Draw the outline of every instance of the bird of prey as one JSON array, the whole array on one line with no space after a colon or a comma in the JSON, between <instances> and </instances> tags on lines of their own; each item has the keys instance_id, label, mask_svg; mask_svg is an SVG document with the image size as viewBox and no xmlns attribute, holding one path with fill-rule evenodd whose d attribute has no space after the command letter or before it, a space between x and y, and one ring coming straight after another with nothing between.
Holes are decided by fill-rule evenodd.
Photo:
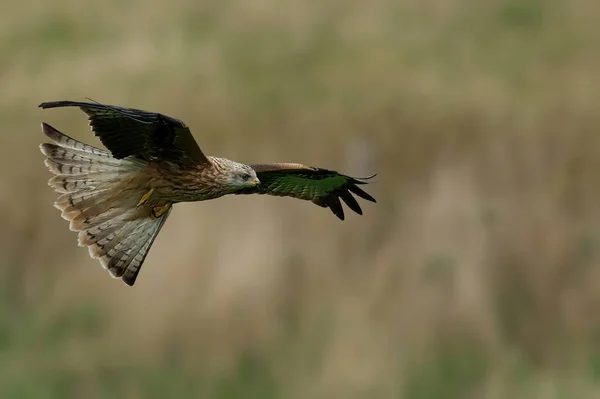
<instances>
[{"instance_id":1,"label":"bird of prey","mask_svg":"<svg viewBox=\"0 0 600 399\"><path fill-rule=\"evenodd\" d=\"M265 194L303 199L330 210L340 219L345 219L340 199L353 211L362 215L361 209L352 193L368 201L376 202L374 198L358 187L376 175L365 178L353 178L331 170L292 163L245 165L224 158L205 156L194 139L187 125L180 120L158 113L91 102L58 101L41 103L40 108L77 107L87 114L91 128L108 151L82 143L60 132L46 123L42 123L42 132L54 142L41 144L40 149L46 157L45 164L55 176L48 182L60 195L54 205L62 211L62 217L70 222L70 230L78 232L79 246L87 246L91 257L98 259L112 277L122 279L129 287L134 284L147 253L176 203L214 199L229 194Z\"/></svg>"}]
</instances>

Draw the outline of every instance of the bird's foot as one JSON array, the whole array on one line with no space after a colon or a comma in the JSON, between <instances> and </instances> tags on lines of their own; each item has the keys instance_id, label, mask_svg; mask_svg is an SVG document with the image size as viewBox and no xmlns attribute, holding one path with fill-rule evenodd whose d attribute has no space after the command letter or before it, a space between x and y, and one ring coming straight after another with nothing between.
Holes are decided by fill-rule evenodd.
<instances>
[{"instance_id":1,"label":"bird's foot","mask_svg":"<svg viewBox=\"0 0 600 399\"><path fill-rule=\"evenodd\" d=\"M163 206L157 207L152 208L150 215L152 219L156 219L160 217L168 211L172 205L171 203L168 203Z\"/></svg>"}]
</instances>

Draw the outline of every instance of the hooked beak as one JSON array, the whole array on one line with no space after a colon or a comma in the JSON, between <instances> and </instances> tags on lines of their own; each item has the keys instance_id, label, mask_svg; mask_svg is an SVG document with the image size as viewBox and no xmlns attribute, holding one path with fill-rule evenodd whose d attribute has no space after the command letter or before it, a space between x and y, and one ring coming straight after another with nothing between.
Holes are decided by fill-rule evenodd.
<instances>
[{"instance_id":1,"label":"hooked beak","mask_svg":"<svg viewBox=\"0 0 600 399\"><path fill-rule=\"evenodd\" d=\"M254 186L259 186L260 184L260 180L257 178L255 178L252 182Z\"/></svg>"}]
</instances>

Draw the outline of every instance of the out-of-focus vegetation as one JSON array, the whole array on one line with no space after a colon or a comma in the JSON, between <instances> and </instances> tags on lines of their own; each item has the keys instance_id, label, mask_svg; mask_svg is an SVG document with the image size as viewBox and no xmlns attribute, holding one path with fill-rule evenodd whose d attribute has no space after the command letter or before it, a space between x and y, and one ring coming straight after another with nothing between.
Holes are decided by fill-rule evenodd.
<instances>
[{"instance_id":1,"label":"out-of-focus vegetation","mask_svg":"<svg viewBox=\"0 0 600 399\"><path fill-rule=\"evenodd\" d=\"M26 0L4 4L0 16L0 212L0 398L9 398L459 398L600 398L600 3L594 0L502 1L449 0L295 1L126 1ZM329 211L294 199L241 197L177 206L150 253L134 289L114 280L76 244L76 236L52 206L54 196L37 146L43 139L38 126L42 120L81 140L99 145L86 126L85 116L74 109L43 111L36 108L41 101L64 99L82 100L87 96L101 102L154 110L186 120L205 153L247 162L293 161L328 167L359 176L379 172L378 182L367 187L380 203L363 205L365 216L349 215L342 224Z\"/></svg>"}]
</instances>

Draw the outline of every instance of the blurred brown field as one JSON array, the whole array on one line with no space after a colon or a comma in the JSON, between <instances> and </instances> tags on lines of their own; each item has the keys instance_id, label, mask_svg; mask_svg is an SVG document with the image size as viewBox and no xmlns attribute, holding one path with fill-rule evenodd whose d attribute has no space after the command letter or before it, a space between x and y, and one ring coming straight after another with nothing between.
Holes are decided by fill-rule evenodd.
<instances>
[{"instance_id":1,"label":"blurred brown field","mask_svg":"<svg viewBox=\"0 0 600 399\"><path fill-rule=\"evenodd\" d=\"M0 19L0 210L0 398L409 398L600 398L600 28L600 3L592 0L497 0L247 1L136 0L95 2L26 0L4 4ZM205 153L248 163L286 161L317 165L357 176L379 173L375 183L366 188L379 202L363 206L364 216L350 214L344 222L310 203L281 198L237 197L177 206L150 252L134 288L112 279L76 242L76 238L53 205L54 197L38 146L44 139L38 127L42 120L83 141L99 146L82 113L74 109L41 111L40 101L84 99L156 111L185 120Z\"/></svg>"}]
</instances>

